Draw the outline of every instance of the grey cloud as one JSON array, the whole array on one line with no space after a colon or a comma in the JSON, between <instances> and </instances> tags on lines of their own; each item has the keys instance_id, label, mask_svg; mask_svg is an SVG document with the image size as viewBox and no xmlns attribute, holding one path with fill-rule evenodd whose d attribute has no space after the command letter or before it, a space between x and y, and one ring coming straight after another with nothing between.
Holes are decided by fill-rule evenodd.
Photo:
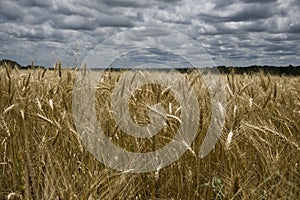
<instances>
[{"instance_id":1,"label":"grey cloud","mask_svg":"<svg viewBox=\"0 0 300 200\"><path fill-rule=\"evenodd\" d=\"M220 16L219 12L221 12L219 10L211 12L212 13L200 14L200 15L203 19L213 23L230 22L254 21L255 21L269 18L275 15L285 15L285 11L281 10L279 10L273 6L271 5L267 5L251 4L249 5L245 5L240 7L239 10L233 13L232 11L227 14L224 16ZM220 8L223 9L223 12L225 8ZM225 10L226 11L230 9L226 9Z\"/></svg>"},{"instance_id":2,"label":"grey cloud","mask_svg":"<svg viewBox=\"0 0 300 200\"><path fill-rule=\"evenodd\" d=\"M245 42L241 42L238 44L239 48L254 49L259 49L265 47L265 45L260 43L255 43L252 41L247 41Z\"/></svg>"},{"instance_id":3,"label":"grey cloud","mask_svg":"<svg viewBox=\"0 0 300 200\"><path fill-rule=\"evenodd\" d=\"M273 56L271 57L276 56L276 57L279 56L292 56L296 54L292 51L283 51L277 52L279 51L275 52L277 51L273 52L275 51L271 51L267 52L263 55L269 56Z\"/></svg>"},{"instance_id":4,"label":"grey cloud","mask_svg":"<svg viewBox=\"0 0 300 200\"><path fill-rule=\"evenodd\" d=\"M284 51L289 51L293 50L297 48L297 45L295 44L281 44L283 45L278 44L276 45L272 44L263 48L265 49L264 50L268 52Z\"/></svg>"},{"instance_id":5,"label":"grey cloud","mask_svg":"<svg viewBox=\"0 0 300 200\"><path fill-rule=\"evenodd\" d=\"M162 37L167 37L171 34L170 33L168 29L162 29L164 28L159 29L153 28L148 28L144 27L146 28L139 28L140 31L138 32L134 32L133 36L132 34L130 38L130 39L134 41L138 41L141 37L141 40L145 40L142 38L151 37L155 38ZM154 31L151 31L152 30Z\"/></svg>"},{"instance_id":6,"label":"grey cloud","mask_svg":"<svg viewBox=\"0 0 300 200\"><path fill-rule=\"evenodd\" d=\"M53 22L52 20L51 25L55 28L67 29L78 30L94 30L96 27L96 25L94 21L93 20L86 17L85 17L73 15L69 16L62 16L61 19L57 19Z\"/></svg>"},{"instance_id":7,"label":"grey cloud","mask_svg":"<svg viewBox=\"0 0 300 200\"><path fill-rule=\"evenodd\" d=\"M146 7L150 4L146 2L148 1L141 1L125 0L102 0L103 3L108 6L126 7L128 7L139 8Z\"/></svg>"},{"instance_id":8,"label":"grey cloud","mask_svg":"<svg viewBox=\"0 0 300 200\"><path fill-rule=\"evenodd\" d=\"M182 0L157 0L155 1L160 1L170 3L175 3L180 1Z\"/></svg>"},{"instance_id":9,"label":"grey cloud","mask_svg":"<svg viewBox=\"0 0 300 200\"><path fill-rule=\"evenodd\" d=\"M106 15L102 15L96 19L97 23L98 26L115 27L133 27L134 25L131 21L124 17L120 16L116 16L110 15L112 16Z\"/></svg>"},{"instance_id":10,"label":"grey cloud","mask_svg":"<svg viewBox=\"0 0 300 200\"><path fill-rule=\"evenodd\" d=\"M266 30L266 27L261 23L245 22L238 23L232 22L234 23L221 23L217 25L219 31L224 34L233 34L245 32L262 32Z\"/></svg>"},{"instance_id":11,"label":"grey cloud","mask_svg":"<svg viewBox=\"0 0 300 200\"><path fill-rule=\"evenodd\" d=\"M300 33L300 23L298 22L297 21L294 25L294 23L290 24L290 32L293 33Z\"/></svg>"},{"instance_id":12,"label":"grey cloud","mask_svg":"<svg viewBox=\"0 0 300 200\"><path fill-rule=\"evenodd\" d=\"M287 34L288 36L287 40L291 41L295 41L295 42L300 40L299 35L300 34L293 33L289 33Z\"/></svg>"},{"instance_id":13,"label":"grey cloud","mask_svg":"<svg viewBox=\"0 0 300 200\"><path fill-rule=\"evenodd\" d=\"M5 33L16 38L17 39L26 39L29 41L37 41L39 42L46 41L65 42L67 41L70 35L67 34L60 30L53 30L51 26L47 24L39 25L16 25L12 23L5 23L7 24L2 24L2 28L6 30L6 32Z\"/></svg>"},{"instance_id":14,"label":"grey cloud","mask_svg":"<svg viewBox=\"0 0 300 200\"><path fill-rule=\"evenodd\" d=\"M91 31L96 29L98 27L133 27L133 23L128 19L122 16L112 15L100 14L99 12L98 16L93 17L86 17L78 15L62 15L56 18L50 22L53 27L56 28L66 29L77 30L87 30Z\"/></svg>"},{"instance_id":15,"label":"grey cloud","mask_svg":"<svg viewBox=\"0 0 300 200\"><path fill-rule=\"evenodd\" d=\"M241 3L245 3L249 4L256 3L263 4L274 3L278 1L276 0L225 0L227 1L221 0L214 0L212 1L215 6L213 7L216 9L221 9L233 4L241 2Z\"/></svg>"},{"instance_id":16,"label":"grey cloud","mask_svg":"<svg viewBox=\"0 0 300 200\"><path fill-rule=\"evenodd\" d=\"M22 24L40 25L44 24L46 22L50 21L50 20L58 18L58 15L54 15L46 8L31 7L26 9L26 15L24 15Z\"/></svg>"},{"instance_id":17,"label":"grey cloud","mask_svg":"<svg viewBox=\"0 0 300 200\"><path fill-rule=\"evenodd\" d=\"M17 20L23 17L24 15L23 9L22 9L15 3L11 1L0 1L0 15L4 16L5 17L10 20Z\"/></svg>"},{"instance_id":18,"label":"grey cloud","mask_svg":"<svg viewBox=\"0 0 300 200\"><path fill-rule=\"evenodd\" d=\"M52 1L46 0L40 1L42 0L18 0L18 4L21 5L28 7L41 7L48 8L52 6Z\"/></svg>"},{"instance_id":19,"label":"grey cloud","mask_svg":"<svg viewBox=\"0 0 300 200\"><path fill-rule=\"evenodd\" d=\"M288 39L288 35L284 33L279 33L281 34L268 34L263 38L267 41L276 42L280 41L284 41Z\"/></svg>"},{"instance_id":20,"label":"grey cloud","mask_svg":"<svg viewBox=\"0 0 300 200\"><path fill-rule=\"evenodd\" d=\"M244 7L243 9L233 15L226 18L226 21L251 21L261 19L265 19L270 17L274 15L273 14L274 8L273 8L270 6L259 5L255 4L256 5L252 5Z\"/></svg>"},{"instance_id":21,"label":"grey cloud","mask_svg":"<svg viewBox=\"0 0 300 200\"><path fill-rule=\"evenodd\" d=\"M246 3L262 3L262 4L275 2L278 0L239 0Z\"/></svg>"},{"instance_id":22,"label":"grey cloud","mask_svg":"<svg viewBox=\"0 0 300 200\"><path fill-rule=\"evenodd\" d=\"M33 59L48 63L52 63L60 57L65 63L72 64L72 54L77 44L80 48L82 58L100 42L112 35L135 27L157 27L175 30L186 34L204 45L206 49L210 52L214 59L228 60L236 65L252 64L252 62L281 63L291 63L291 58L294 63L299 62L299 43L300 39L299 34L300 30L299 15L300 1L296 0L215 0L211 1L199 0L195 1L189 0L145 0L141 1L125 0L89 0L85 1L75 0L71 1L65 0L47 0L43 1L33 0L0 0L0 43L2 47L1 52L2 58L16 56L16 60L28 60ZM136 41L143 37L170 37L170 43L172 39L165 31L147 31L139 35L132 35L130 39ZM31 49L26 51L19 49Z\"/></svg>"},{"instance_id":23,"label":"grey cloud","mask_svg":"<svg viewBox=\"0 0 300 200\"><path fill-rule=\"evenodd\" d=\"M228 1L220 0L214 0L212 1L214 5L215 10L216 9L223 8L234 3L236 0L226 0Z\"/></svg>"},{"instance_id":24,"label":"grey cloud","mask_svg":"<svg viewBox=\"0 0 300 200\"><path fill-rule=\"evenodd\" d=\"M58 0L54 2L52 7L50 8L49 8L51 13L53 13L53 16L58 15L56 14L63 15L74 15L78 16L90 17L95 16L98 12L103 13L111 13L104 7L106 6L97 6L100 4L94 4L89 1L84 1L84 3L80 1L71 1L73 2L67 1L58 1Z\"/></svg>"},{"instance_id":25,"label":"grey cloud","mask_svg":"<svg viewBox=\"0 0 300 200\"><path fill-rule=\"evenodd\" d=\"M135 67L139 67L140 65L152 63L154 67L158 67L154 64L159 64L164 66L172 64L172 67L181 68L179 67L187 66L191 67L191 64L183 58L171 52L164 51L161 49L149 48L145 48L147 49L141 49L128 52L124 54L115 60L111 65L112 67L121 68L125 66Z\"/></svg>"}]
</instances>

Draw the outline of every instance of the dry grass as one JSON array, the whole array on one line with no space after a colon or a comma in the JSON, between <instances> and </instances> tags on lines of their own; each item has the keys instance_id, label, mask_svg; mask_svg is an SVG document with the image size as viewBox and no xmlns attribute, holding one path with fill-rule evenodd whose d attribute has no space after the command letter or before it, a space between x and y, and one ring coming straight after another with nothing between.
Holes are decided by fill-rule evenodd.
<instances>
[{"instance_id":1,"label":"dry grass","mask_svg":"<svg viewBox=\"0 0 300 200\"><path fill-rule=\"evenodd\" d=\"M194 152L198 152L209 122L209 96L200 80L196 79L192 74L185 74L198 94L201 114L198 136L193 144L193 151L187 151L179 160L157 172L141 174L125 174L108 168L99 162L82 146L75 129L72 113L72 94L75 71L60 70L22 70L12 69L8 66L1 66L0 74L0 199L298 199L300 192L300 77L269 76L261 74L253 75L222 75L227 81L228 104L226 110L226 121L221 138L213 152L201 160ZM116 144L132 151L144 152L158 148L169 141L178 124L176 118L169 118L168 126L155 138L156 144L149 140L138 141L123 134L117 140L115 132L120 132L112 121L100 117L109 110L109 95L121 72L112 72L107 75L105 81L99 85L97 100L98 117L101 125ZM131 99L130 105L132 117L140 126L149 123L143 101L152 104L158 96L146 92L150 90L160 93L165 89L149 83L141 92L136 92L137 100ZM175 111L180 106L169 92L162 101L166 110L172 102ZM176 117L181 113L170 112ZM149 96L148 101L143 97Z\"/></svg>"}]
</instances>

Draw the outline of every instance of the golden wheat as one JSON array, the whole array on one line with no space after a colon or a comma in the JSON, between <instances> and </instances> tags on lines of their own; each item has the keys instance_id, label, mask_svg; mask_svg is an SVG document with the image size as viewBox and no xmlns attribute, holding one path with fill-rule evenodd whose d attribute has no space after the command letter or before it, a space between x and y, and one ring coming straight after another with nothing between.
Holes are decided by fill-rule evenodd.
<instances>
[{"instance_id":1,"label":"golden wheat","mask_svg":"<svg viewBox=\"0 0 300 200\"><path fill-rule=\"evenodd\" d=\"M209 155L202 159L197 156L208 126L210 113L209 94L201 80L192 72L184 74L197 94L201 114L198 135L191 147L180 159L167 167L155 172L139 174L122 173L109 168L100 163L83 147L77 134L72 113L72 94L75 71L63 69L59 63L56 70L45 69L27 70L12 69L9 65L0 67L0 199L299 199L300 190L300 77L281 77L261 74L253 75L237 75L233 72L229 75L221 75L228 82L227 91L226 123L222 135L215 148ZM114 122L109 111L109 95L122 72L108 72L97 88L96 106L99 122L113 142L125 149L142 152L152 151L169 142L180 123L180 105L168 89L151 83L135 93L136 98L131 98L129 103L132 117L137 124L144 125L149 122L146 104L156 103L159 93L164 108L168 110L167 125L153 140L137 140L122 133Z\"/></svg>"}]
</instances>

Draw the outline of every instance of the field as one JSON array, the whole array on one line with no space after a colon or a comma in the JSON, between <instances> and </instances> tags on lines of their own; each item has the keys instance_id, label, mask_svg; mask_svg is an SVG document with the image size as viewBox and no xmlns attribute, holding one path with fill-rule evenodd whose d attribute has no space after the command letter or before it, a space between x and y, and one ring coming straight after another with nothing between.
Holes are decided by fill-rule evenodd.
<instances>
[{"instance_id":1,"label":"field","mask_svg":"<svg viewBox=\"0 0 300 200\"><path fill-rule=\"evenodd\" d=\"M142 173L122 173L108 167L96 160L82 144L75 127L72 111L72 100L75 71L57 69L53 70L35 69L21 70L13 69L8 66L0 66L0 199L221 199L298 199L300 195L300 77L268 75L263 73L238 75L233 73L221 76L226 82L227 105L225 126L214 150L204 158L199 158L198 153L209 123L210 109L208 92L200 79L195 79L192 72L183 74L191 83L197 95L201 114L198 135L192 144L192 148L184 153L178 161L156 172ZM178 128L180 113L173 113L175 117L168 118L168 124L163 131L151 140L138 140L121 133L110 114L110 94L123 72L108 72L98 88L96 98L96 107L99 123L113 142L128 150L142 152L152 151L161 147L172 139L174 131ZM158 96L149 94L162 92L163 88L154 84L149 84L136 93L137 100L132 99L129 103L130 112L136 123L142 126L150 122L144 105L153 103ZM180 105L169 92L161 101L166 109L171 101L175 111Z\"/></svg>"}]
</instances>

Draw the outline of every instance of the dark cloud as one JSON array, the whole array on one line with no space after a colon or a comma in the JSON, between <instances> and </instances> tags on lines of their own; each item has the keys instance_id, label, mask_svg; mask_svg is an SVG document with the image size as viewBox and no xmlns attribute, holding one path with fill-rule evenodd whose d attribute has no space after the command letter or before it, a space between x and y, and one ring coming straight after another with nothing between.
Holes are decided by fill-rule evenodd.
<instances>
[{"instance_id":1,"label":"dark cloud","mask_svg":"<svg viewBox=\"0 0 300 200\"><path fill-rule=\"evenodd\" d=\"M221 15L220 14L221 11L218 10L214 12L202 14L201 12L200 17L201 17L209 22L213 23L230 22L254 21L270 18L276 15L285 15L287 11L281 10L280 10L273 5L255 4L251 4L249 5L245 5L240 7L234 12L229 12L225 14Z\"/></svg>"},{"instance_id":2,"label":"dark cloud","mask_svg":"<svg viewBox=\"0 0 300 200\"><path fill-rule=\"evenodd\" d=\"M249 4L258 3L260 5L271 3L275 3L278 1L276 0L225 0L227 1L221 0L214 0L212 1L214 5L215 10L216 9L221 9L226 7L230 5L232 5L238 3L245 3Z\"/></svg>"},{"instance_id":3,"label":"dark cloud","mask_svg":"<svg viewBox=\"0 0 300 200\"><path fill-rule=\"evenodd\" d=\"M133 22L132 22L125 17L118 15L120 16L114 15L108 16L110 15L104 15L99 17L98 17L95 25L101 26L112 27L132 27L134 26Z\"/></svg>"},{"instance_id":4,"label":"dark cloud","mask_svg":"<svg viewBox=\"0 0 300 200\"><path fill-rule=\"evenodd\" d=\"M125 7L129 7L138 8L147 7L149 4L144 1L124 0L102 0L102 2L106 5L110 6Z\"/></svg>"},{"instance_id":5,"label":"dark cloud","mask_svg":"<svg viewBox=\"0 0 300 200\"><path fill-rule=\"evenodd\" d=\"M22 8L18 6L19 5L11 1L3 1L1 0L0 3L0 15L1 15L9 20L16 20L20 19L24 16L24 12Z\"/></svg>"},{"instance_id":6,"label":"dark cloud","mask_svg":"<svg viewBox=\"0 0 300 200\"><path fill-rule=\"evenodd\" d=\"M134 26L132 22L126 18L121 16L114 15L98 14L100 15L96 18L92 17L86 17L78 15L62 16L50 22L51 26L52 26L57 29L81 30L85 31L86 30L90 31L94 30L99 27L132 27Z\"/></svg>"},{"instance_id":7,"label":"dark cloud","mask_svg":"<svg viewBox=\"0 0 300 200\"><path fill-rule=\"evenodd\" d=\"M273 16L274 14L274 8L270 7L272 6L260 5L256 4L254 5L246 6L236 13L228 17L225 17L226 21L237 21L235 22L244 21L254 21L256 20L269 18Z\"/></svg>"},{"instance_id":8,"label":"dark cloud","mask_svg":"<svg viewBox=\"0 0 300 200\"><path fill-rule=\"evenodd\" d=\"M18 0L18 4L23 6L30 7L41 7L48 8L52 6L52 4L53 6L52 1L48 1L32 0Z\"/></svg>"},{"instance_id":9,"label":"dark cloud","mask_svg":"<svg viewBox=\"0 0 300 200\"><path fill-rule=\"evenodd\" d=\"M181 1L182 0L155 0L158 1L170 3L173 3Z\"/></svg>"},{"instance_id":10,"label":"dark cloud","mask_svg":"<svg viewBox=\"0 0 300 200\"><path fill-rule=\"evenodd\" d=\"M300 24L298 20L297 22L293 23L290 24L290 32L293 33L300 33Z\"/></svg>"},{"instance_id":11,"label":"dark cloud","mask_svg":"<svg viewBox=\"0 0 300 200\"><path fill-rule=\"evenodd\" d=\"M250 3L258 3L263 4L268 3L277 2L277 0L240 0L241 2Z\"/></svg>"},{"instance_id":12,"label":"dark cloud","mask_svg":"<svg viewBox=\"0 0 300 200\"><path fill-rule=\"evenodd\" d=\"M100 42L112 35L135 27L156 27L174 30L184 33L201 43L211 54L214 59L229 60L235 65L246 65L256 61L268 63L299 63L300 27L299 18L300 0L215 0L211 1L199 0L143 0L139 1L127 0L88 0L84 1L76 0L71 1L65 0L0 0L0 38L1 50L0 54L2 58L16 58L16 60L28 61L34 59L45 63L40 64L50 65L59 58L72 65L74 49L79 48L81 59ZM143 37L168 37L168 32L163 30L157 31L152 30L143 32L138 35L132 35L130 39L134 41L141 41Z\"/></svg>"},{"instance_id":13,"label":"dark cloud","mask_svg":"<svg viewBox=\"0 0 300 200\"><path fill-rule=\"evenodd\" d=\"M271 44L271 45L264 47L264 51L271 52L276 52L281 51L283 52L292 51L296 49L297 49L297 45L295 44L280 44L282 45L278 44Z\"/></svg>"}]
</instances>

